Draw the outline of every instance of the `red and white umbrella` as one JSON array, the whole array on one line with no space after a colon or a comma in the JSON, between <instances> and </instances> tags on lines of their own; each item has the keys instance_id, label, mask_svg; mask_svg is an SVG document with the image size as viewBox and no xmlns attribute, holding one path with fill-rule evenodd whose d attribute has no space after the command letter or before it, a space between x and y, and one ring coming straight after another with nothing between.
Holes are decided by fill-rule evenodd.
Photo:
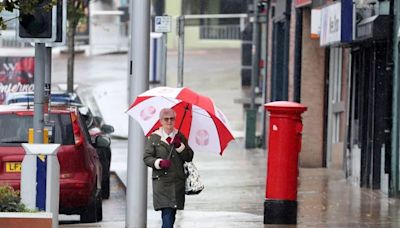
<instances>
[{"instance_id":1,"label":"red and white umbrella","mask_svg":"<svg viewBox=\"0 0 400 228\"><path fill-rule=\"evenodd\" d=\"M231 132L228 121L224 114L218 109L210 98L199 94L188 88L155 87L139 95L130 107L127 112L131 116L139 123L143 130L145 135L148 136L154 131L160 127L159 116L160 111L164 108L171 108L175 110L176 114L176 122L175 128L179 129L181 123L180 131L188 140L189 146L195 151L202 151L213 152L222 154L229 142L234 138Z\"/></svg>"}]
</instances>

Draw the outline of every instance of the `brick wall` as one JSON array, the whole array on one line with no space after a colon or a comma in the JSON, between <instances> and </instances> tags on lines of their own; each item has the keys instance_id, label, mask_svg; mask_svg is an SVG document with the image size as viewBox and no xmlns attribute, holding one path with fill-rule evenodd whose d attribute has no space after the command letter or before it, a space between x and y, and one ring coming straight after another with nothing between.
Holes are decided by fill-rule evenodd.
<instances>
[{"instance_id":1,"label":"brick wall","mask_svg":"<svg viewBox=\"0 0 400 228\"><path fill-rule=\"evenodd\" d=\"M324 108L324 85L325 77L324 73L325 69L325 50L319 46L319 40L310 40L311 10L304 7L303 16L303 31L302 54L301 95L301 103L307 106L308 110L303 115L303 133L302 150L300 154L300 165L303 167L322 167L323 161L323 148Z\"/></svg>"}]
</instances>

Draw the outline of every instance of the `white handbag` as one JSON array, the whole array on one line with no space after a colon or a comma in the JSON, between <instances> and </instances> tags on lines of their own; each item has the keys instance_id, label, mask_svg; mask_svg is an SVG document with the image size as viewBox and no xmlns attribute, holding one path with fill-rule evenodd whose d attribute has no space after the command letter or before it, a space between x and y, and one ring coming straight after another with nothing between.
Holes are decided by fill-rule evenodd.
<instances>
[{"instance_id":1,"label":"white handbag","mask_svg":"<svg viewBox=\"0 0 400 228\"><path fill-rule=\"evenodd\" d=\"M191 195L198 194L204 189L204 185L200 180L200 176L198 171L196 167L193 163L194 162L185 162L184 165L184 170L186 175L185 190L185 194L187 195Z\"/></svg>"}]
</instances>

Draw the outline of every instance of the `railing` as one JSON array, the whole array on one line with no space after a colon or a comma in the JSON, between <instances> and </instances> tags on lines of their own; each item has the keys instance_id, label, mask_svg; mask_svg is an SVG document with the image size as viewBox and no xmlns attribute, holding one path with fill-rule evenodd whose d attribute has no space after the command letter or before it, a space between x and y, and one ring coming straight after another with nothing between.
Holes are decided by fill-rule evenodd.
<instances>
[{"instance_id":1,"label":"railing","mask_svg":"<svg viewBox=\"0 0 400 228\"><path fill-rule=\"evenodd\" d=\"M201 15L185 15L185 26L198 26L200 30L200 39L226 40L241 40L241 33L245 28L245 21L249 16L246 14L203 14Z\"/></svg>"},{"instance_id":2,"label":"railing","mask_svg":"<svg viewBox=\"0 0 400 228\"><path fill-rule=\"evenodd\" d=\"M238 25L201 25L200 28L200 39L206 39L227 40L239 40L241 39L241 35L240 26Z\"/></svg>"},{"instance_id":3,"label":"railing","mask_svg":"<svg viewBox=\"0 0 400 228\"><path fill-rule=\"evenodd\" d=\"M15 48L32 47L30 44L31 43L22 42L18 40L17 41L16 31L14 30L3 30L5 31L1 31L0 40L0 48Z\"/></svg>"},{"instance_id":4,"label":"railing","mask_svg":"<svg viewBox=\"0 0 400 228\"><path fill-rule=\"evenodd\" d=\"M117 52L124 52L128 50L128 42L127 23L121 22L121 18L123 15L123 11L92 11L90 18L90 54L97 54Z\"/></svg>"}]
</instances>

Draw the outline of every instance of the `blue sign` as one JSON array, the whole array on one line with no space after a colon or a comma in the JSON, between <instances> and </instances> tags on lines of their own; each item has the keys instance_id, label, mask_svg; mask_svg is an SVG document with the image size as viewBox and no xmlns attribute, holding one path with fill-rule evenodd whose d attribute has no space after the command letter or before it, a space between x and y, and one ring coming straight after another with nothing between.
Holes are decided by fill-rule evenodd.
<instances>
[{"instance_id":1,"label":"blue sign","mask_svg":"<svg viewBox=\"0 0 400 228\"><path fill-rule=\"evenodd\" d=\"M351 43L353 40L353 1L351 0L342 0L341 3L341 43Z\"/></svg>"}]
</instances>

